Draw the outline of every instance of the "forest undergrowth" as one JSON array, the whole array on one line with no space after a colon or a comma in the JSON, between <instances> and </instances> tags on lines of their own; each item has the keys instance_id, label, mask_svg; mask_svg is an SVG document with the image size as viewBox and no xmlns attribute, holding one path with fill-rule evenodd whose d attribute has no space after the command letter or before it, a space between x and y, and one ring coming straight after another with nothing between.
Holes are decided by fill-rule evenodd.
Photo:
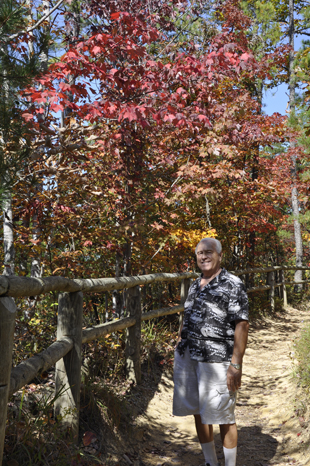
<instances>
[{"instance_id":1,"label":"forest undergrowth","mask_svg":"<svg viewBox=\"0 0 310 466\"><path fill-rule=\"evenodd\" d=\"M53 412L53 403L57 397L54 393L55 384L54 377L55 371L54 367L37 377L22 389L14 394L8 405L8 419L4 455L4 466L79 465L106 464L109 456L103 444L93 432L94 426L100 424L100 431L105 431L105 439L110 436L118 436L118 431L132 421L132 401L135 397L135 387L126 380L124 368L125 332L120 331L107 335L102 339L83 345L83 355L80 424L80 437L77 447L68 432L61 430ZM143 383L148 387L159 382L163 370L171 370L173 363L173 355L178 325L179 316L171 316L161 319L156 319L142 323L141 348L142 371ZM15 345L13 359L14 365L42 350L55 339L56 325L56 309L48 300L44 299L36 303L32 310L26 312L21 301L16 326ZM96 318L85 309L85 323L87 327L96 324ZM117 440L111 438L112 444Z\"/></svg>"}]
</instances>

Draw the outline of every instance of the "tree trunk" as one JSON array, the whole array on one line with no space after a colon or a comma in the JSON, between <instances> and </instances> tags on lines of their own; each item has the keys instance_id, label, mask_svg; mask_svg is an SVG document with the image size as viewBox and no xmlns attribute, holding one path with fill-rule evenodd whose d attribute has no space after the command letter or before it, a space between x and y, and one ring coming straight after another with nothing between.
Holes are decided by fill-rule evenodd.
<instances>
[{"instance_id":1,"label":"tree trunk","mask_svg":"<svg viewBox=\"0 0 310 466\"><path fill-rule=\"evenodd\" d=\"M7 173L2 176L3 191L2 198L3 220L3 230L4 252L4 268L3 275L8 275L6 276L14 275L15 255L13 227L12 197L10 182L10 178ZM4 103L4 107L8 106L9 96L9 83L7 79L4 79L4 91L3 95ZM4 147L8 142L4 134L0 134L0 142Z\"/></svg>"},{"instance_id":2,"label":"tree trunk","mask_svg":"<svg viewBox=\"0 0 310 466\"><path fill-rule=\"evenodd\" d=\"M6 276L14 275L15 255L13 227L12 199L11 191L7 186L3 194L3 229L4 251L4 267L3 275L8 275Z\"/></svg>"},{"instance_id":3,"label":"tree trunk","mask_svg":"<svg viewBox=\"0 0 310 466\"><path fill-rule=\"evenodd\" d=\"M1 466L2 462L3 449L4 445L7 410L9 390L12 361L12 357L16 311L16 307L12 298L6 297L4 298L0 298L0 346L1 356L0 379L0 410L1 414L0 421L0 466Z\"/></svg>"},{"instance_id":4,"label":"tree trunk","mask_svg":"<svg viewBox=\"0 0 310 466\"><path fill-rule=\"evenodd\" d=\"M128 380L129 380L137 384L141 384L141 362L140 357L141 349L140 351L141 341L141 296L140 287L136 286L127 290L128 292L128 298L127 302L128 306L128 316L135 318L136 322L134 326L130 327L126 330L126 373Z\"/></svg>"},{"instance_id":5,"label":"tree trunk","mask_svg":"<svg viewBox=\"0 0 310 466\"><path fill-rule=\"evenodd\" d=\"M40 240L42 235L42 231L40 223L40 218L38 210L39 206L38 206L33 216L32 221L33 228L32 229L32 237L36 244L40 244ZM42 277L43 271L41 264L42 261L40 252L38 252L35 257L33 257L31 264L31 277L35 277L38 278ZM44 47L40 55L40 68L43 73L48 69L48 45ZM49 14L50 10L50 5L48 0L43 0L42 4L43 8L42 15L44 16ZM49 36L50 18L48 17L43 24L44 30L46 35ZM40 180L35 186L36 194L35 192L35 197L40 197L36 195L43 191L43 185ZM28 43L28 53L31 54L33 49L33 45L31 39Z\"/></svg>"},{"instance_id":6,"label":"tree trunk","mask_svg":"<svg viewBox=\"0 0 310 466\"><path fill-rule=\"evenodd\" d=\"M303 252L301 229L299 217L299 206L298 191L296 186L297 176L297 171L296 156L293 152L292 159L292 190L291 194L292 212L294 220L294 234L296 254L295 259L295 266L302 266ZM289 0L289 44L291 48L289 55L289 103L291 116L295 111L295 80L293 64L294 60L294 35L295 31L294 24L294 0ZM302 280L302 270L295 270L294 281L297 282ZM302 291L302 284L295 284L295 291ZM294 151L295 143L291 143L291 147Z\"/></svg>"},{"instance_id":7,"label":"tree trunk","mask_svg":"<svg viewBox=\"0 0 310 466\"><path fill-rule=\"evenodd\" d=\"M123 305L123 293L116 290L114 290L112 294L112 306L114 315L114 319L116 317L120 318L121 316ZM120 261L121 257L118 251L116 251L115 262L115 276L116 278L120 277Z\"/></svg>"}]
</instances>

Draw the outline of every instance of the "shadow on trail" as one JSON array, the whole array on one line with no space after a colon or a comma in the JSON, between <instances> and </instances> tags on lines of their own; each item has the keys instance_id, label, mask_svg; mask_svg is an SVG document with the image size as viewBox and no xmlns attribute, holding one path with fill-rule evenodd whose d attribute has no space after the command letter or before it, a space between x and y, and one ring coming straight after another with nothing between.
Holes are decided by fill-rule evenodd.
<instances>
[{"instance_id":1,"label":"shadow on trail","mask_svg":"<svg viewBox=\"0 0 310 466\"><path fill-rule=\"evenodd\" d=\"M265 320L261 320L258 322L251 322L250 329L250 335L253 331L257 334L258 331L263 336L265 331L268 332L270 331L271 327L276 327L276 333L272 336L276 339L280 339L278 334L287 334L287 332L293 333L297 332L300 328L300 321L297 319L295 319L291 316L287 316L284 314L279 314L272 316L272 321L269 319Z\"/></svg>"},{"instance_id":2,"label":"shadow on trail","mask_svg":"<svg viewBox=\"0 0 310 466\"><path fill-rule=\"evenodd\" d=\"M278 445L278 442L275 438L268 434L262 433L260 426L252 426L250 427L243 427L238 430L238 464L248 466L267 466L268 462L273 459L276 453Z\"/></svg>"},{"instance_id":3,"label":"shadow on trail","mask_svg":"<svg viewBox=\"0 0 310 466\"><path fill-rule=\"evenodd\" d=\"M86 386L82 386L81 398L79 434L79 444L83 447L83 437L90 432L95 435L96 439L92 445L86 447L85 453L98 455L109 462L101 464L129 465L128 459L132 461L138 461L136 466L140 465L141 456L139 452L139 443L145 443L146 438L149 434L144 424L137 422L137 418L143 416L158 389L159 383L163 388L162 371L155 360L151 368L142 366L142 382L140 386L123 387L116 392L111 386L101 384ZM91 451L92 447L96 447L98 451Z\"/></svg>"},{"instance_id":4,"label":"shadow on trail","mask_svg":"<svg viewBox=\"0 0 310 466\"><path fill-rule=\"evenodd\" d=\"M191 428L186 431L184 417L177 422L171 415L172 403L172 376L162 373L161 361L155 358L142 368L142 384L119 391L117 395L107 387L100 385L92 391L86 390L82 402L80 427L81 439L84 432L91 431L96 435L98 447L103 465L136 466L201 466L204 462L202 452L196 436ZM266 424L266 417L262 417L262 408L267 407L267 397L277 397L277 388L285 394L290 374L269 374L263 369L250 372L250 365L245 365L243 385L237 401L237 417L239 438L238 443L238 466L268 466L272 464L281 464L281 447L278 441L284 435L278 426L282 425L283 417L279 418L279 423L274 428L270 427L268 433L262 432L262 426ZM291 316L280 315L272 321L264 321L252 326L251 352L255 362L256 354L260 354L260 349L269 350L268 357L273 358L272 348L277 346L277 341L288 341L299 328L300 322ZM215 438L218 457L221 465L225 465L220 437L217 432ZM152 413L147 409L152 400ZM167 414L163 416L163 406ZM164 403L161 398L166 395Z\"/></svg>"},{"instance_id":5,"label":"shadow on trail","mask_svg":"<svg viewBox=\"0 0 310 466\"><path fill-rule=\"evenodd\" d=\"M152 423L144 415L151 400L164 391L171 392L170 380L163 376L158 366L152 373L144 373L141 385L130 389L127 394L120 397L113 395L106 387L102 387L94 393L83 398L80 427L81 427L81 441L84 432L90 431L96 434L102 460L108 462L102 464L128 466L130 461L133 466L201 466L204 462L202 453L197 437L186 433L182 428L182 419L177 427L168 421L165 425L161 415L153 416ZM278 444L277 440L270 435L261 432L261 427L255 424L255 418L252 425L239 427L238 454L238 466L267 466L268 462L274 458ZM224 460L220 436L216 433L215 440L219 463L224 466ZM167 406L167 410L171 411L171 406ZM162 401L158 399L158 406ZM246 403L245 398L241 401Z\"/></svg>"}]
</instances>

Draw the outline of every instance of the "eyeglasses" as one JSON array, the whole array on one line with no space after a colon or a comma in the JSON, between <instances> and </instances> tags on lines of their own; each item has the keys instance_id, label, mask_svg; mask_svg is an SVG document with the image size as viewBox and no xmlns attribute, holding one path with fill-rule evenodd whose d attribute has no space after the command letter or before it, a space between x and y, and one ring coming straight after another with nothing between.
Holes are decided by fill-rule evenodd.
<instances>
[{"instance_id":1,"label":"eyeglasses","mask_svg":"<svg viewBox=\"0 0 310 466\"><path fill-rule=\"evenodd\" d=\"M199 257L202 257L204 255L209 257L213 255L214 251L204 250L203 251L199 251L195 254Z\"/></svg>"}]
</instances>

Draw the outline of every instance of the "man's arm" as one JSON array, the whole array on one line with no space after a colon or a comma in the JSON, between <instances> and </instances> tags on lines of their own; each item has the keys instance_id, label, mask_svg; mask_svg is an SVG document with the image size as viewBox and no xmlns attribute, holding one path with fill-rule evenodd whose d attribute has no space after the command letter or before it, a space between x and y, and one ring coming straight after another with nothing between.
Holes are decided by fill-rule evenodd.
<instances>
[{"instance_id":1,"label":"man's arm","mask_svg":"<svg viewBox=\"0 0 310 466\"><path fill-rule=\"evenodd\" d=\"M183 328L184 318L184 314L183 311L180 315L179 320L179 328L177 340L175 348L176 348L178 344L181 340L181 333Z\"/></svg>"},{"instance_id":2,"label":"man's arm","mask_svg":"<svg viewBox=\"0 0 310 466\"><path fill-rule=\"evenodd\" d=\"M249 324L247 320L238 320L236 322L234 340L234 346L232 359L230 363L242 365L242 362L246 347L247 343ZM241 384L242 369L236 369L230 365L228 369L227 376L227 385L229 390L234 392L240 388Z\"/></svg>"}]
</instances>

